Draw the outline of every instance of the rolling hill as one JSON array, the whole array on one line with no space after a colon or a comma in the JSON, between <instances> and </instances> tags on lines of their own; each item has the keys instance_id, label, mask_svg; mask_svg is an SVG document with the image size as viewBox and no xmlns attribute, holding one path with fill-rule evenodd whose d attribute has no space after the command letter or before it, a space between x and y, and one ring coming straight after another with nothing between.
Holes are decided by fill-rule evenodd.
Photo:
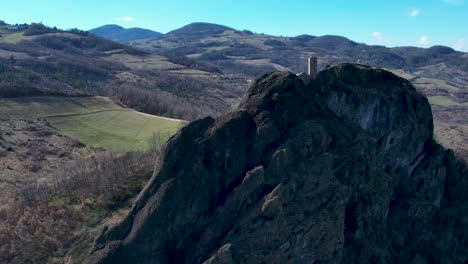
<instances>
[{"instance_id":1,"label":"rolling hill","mask_svg":"<svg viewBox=\"0 0 468 264\"><path fill-rule=\"evenodd\" d=\"M267 72L278 71L306 72L307 68L306 62L309 55L318 57L319 70L336 63L345 62L364 64L387 69L398 75L411 81L419 91L423 92L430 100L435 118L436 128L436 138L447 146L456 149L463 157L468 157L468 104L468 53L456 51L449 47L435 46L426 49L414 47L402 47L390 48L382 46L373 46L355 42L344 37L328 35L322 36L302 35L294 37L281 37L255 33L248 30L238 30L220 25L205 23L193 23L152 40L139 40L132 43L133 47L137 47L159 55L184 57L203 63L208 63L215 66L225 74L242 76L248 80Z\"/></svg>"},{"instance_id":2,"label":"rolling hill","mask_svg":"<svg viewBox=\"0 0 468 264\"><path fill-rule=\"evenodd\" d=\"M420 68L443 63L450 68L445 70L446 74L450 69L457 75L457 70L468 71L468 62L465 53L456 51L451 48L442 46L435 46L427 49L412 47L389 48L382 46L372 46L355 42L344 37L328 35L322 36L301 35L296 37L281 37L254 33L248 30L241 31L229 27L206 23L194 23L170 32L157 39L149 40L140 40L133 43L135 47L139 47L158 53L174 53L203 61L214 63L224 72L232 72L243 73L242 66L234 67L226 62L251 65L266 66L275 69L281 69L286 68L294 72L306 71L305 58L309 56L317 56L319 60L319 68L323 68L327 65L338 62L349 61L392 69L403 69L409 71L416 71ZM459 76L455 82L466 84L467 80L466 76ZM438 74L441 79L444 72L433 70L432 77ZM251 77L256 75L252 72Z\"/></svg>"},{"instance_id":3,"label":"rolling hill","mask_svg":"<svg viewBox=\"0 0 468 264\"><path fill-rule=\"evenodd\" d=\"M169 36L195 40L201 38L210 37L223 34L227 30L233 30L235 29L225 26L216 24L199 22L195 22L175 30L169 32L164 36Z\"/></svg>"},{"instance_id":4,"label":"rolling hill","mask_svg":"<svg viewBox=\"0 0 468 264\"><path fill-rule=\"evenodd\" d=\"M46 27L40 24L34 24L20 30L8 30L8 25L0 26L0 93L0 97L39 96L39 95L66 96L101 95L117 98L128 106L147 113L189 120L209 115L217 115L230 109L232 99L240 96L242 90L234 85L236 79L226 76L220 76L215 68L208 65L195 63L172 56L168 57L147 52L137 48L121 44L78 30L63 31Z\"/></svg>"},{"instance_id":5,"label":"rolling hill","mask_svg":"<svg viewBox=\"0 0 468 264\"><path fill-rule=\"evenodd\" d=\"M117 25L105 25L100 27L89 30L89 32L101 37L114 41L121 43L127 43L136 40L156 38L162 35L162 33L146 29L140 28L129 28L127 29Z\"/></svg>"},{"instance_id":6,"label":"rolling hill","mask_svg":"<svg viewBox=\"0 0 468 264\"><path fill-rule=\"evenodd\" d=\"M294 37L281 37L255 33L248 30L238 30L225 26L207 23L193 23L154 39L136 40L129 46L111 41L78 30L62 31L34 24L33 30L8 31L6 26L0 26L0 77L0 97L43 95L63 95L68 96L99 95L110 96L118 99L128 106L143 112L188 120L192 120L208 115L217 116L228 111L237 105L249 82L255 77L272 71L306 72L306 61L308 56L318 56L319 69L338 62L351 62L381 67L410 80L417 89L429 97L435 118L437 138L446 145L466 154L468 133L467 121L468 55L443 46L435 46L428 49L409 47L388 48L381 46L371 46L356 42L340 36L322 36L302 35Z\"/></svg>"}]
</instances>

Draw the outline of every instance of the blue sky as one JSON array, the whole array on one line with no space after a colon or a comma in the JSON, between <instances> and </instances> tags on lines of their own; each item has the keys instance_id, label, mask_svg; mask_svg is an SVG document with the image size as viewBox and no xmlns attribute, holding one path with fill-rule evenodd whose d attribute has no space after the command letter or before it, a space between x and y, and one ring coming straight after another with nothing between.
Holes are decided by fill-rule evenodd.
<instances>
[{"instance_id":1,"label":"blue sky","mask_svg":"<svg viewBox=\"0 0 468 264\"><path fill-rule=\"evenodd\" d=\"M344 36L359 42L392 46L414 46L427 47L441 44L461 50L468 51L468 0L370 0L366 1L352 0L298 0L294 1L278 0L200 0L196 1L180 0L16 0L3 2L0 6L0 19L9 23L38 22L65 29L75 27L86 30L106 24L117 24L127 27L143 27L165 33L193 22L208 22L226 25L238 29L249 29L255 32L275 35L292 36L301 34L322 35L328 34Z\"/></svg>"}]
</instances>

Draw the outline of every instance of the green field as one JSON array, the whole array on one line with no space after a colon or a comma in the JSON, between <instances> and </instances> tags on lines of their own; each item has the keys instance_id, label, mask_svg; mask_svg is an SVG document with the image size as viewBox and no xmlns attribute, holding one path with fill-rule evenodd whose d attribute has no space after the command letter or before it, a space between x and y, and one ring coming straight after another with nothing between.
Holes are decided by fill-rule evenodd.
<instances>
[{"instance_id":1,"label":"green field","mask_svg":"<svg viewBox=\"0 0 468 264\"><path fill-rule=\"evenodd\" d=\"M160 145L176 132L185 122L142 114L115 104L107 98L101 97L29 97L14 99L0 99L0 119L15 119L44 118L63 133L79 140L88 146L97 147L103 147L109 150L122 152L127 151L145 150L150 146L150 142Z\"/></svg>"},{"instance_id":2,"label":"green field","mask_svg":"<svg viewBox=\"0 0 468 264\"><path fill-rule=\"evenodd\" d=\"M450 100L450 97L444 96L431 96L427 98L432 105L451 106L468 106L468 103L460 103Z\"/></svg>"}]
</instances>

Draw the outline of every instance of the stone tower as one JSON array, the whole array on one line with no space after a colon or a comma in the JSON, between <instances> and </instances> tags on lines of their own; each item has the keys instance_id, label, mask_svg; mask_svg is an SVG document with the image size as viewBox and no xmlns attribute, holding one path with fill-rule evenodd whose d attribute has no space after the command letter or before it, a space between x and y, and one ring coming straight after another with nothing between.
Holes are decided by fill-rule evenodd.
<instances>
[{"instance_id":1,"label":"stone tower","mask_svg":"<svg viewBox=\"0 0 468 264\"><path fill-rule=\"evenodd\" d=\"M311 77L315 77L315 76L317 73L317 57L309 57L308 60L308 75Z\"/></svg>"}]
</instances>

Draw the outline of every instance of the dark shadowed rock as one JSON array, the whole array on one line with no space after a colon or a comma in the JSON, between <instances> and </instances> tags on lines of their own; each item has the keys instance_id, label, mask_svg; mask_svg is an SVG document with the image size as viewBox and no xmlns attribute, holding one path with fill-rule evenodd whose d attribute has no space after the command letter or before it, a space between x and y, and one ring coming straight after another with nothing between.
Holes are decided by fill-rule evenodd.
<instances>
[{"instance_id":1,"label":"dark shadowed rock","mask_svg":"<svg viewBox=\"0 0 468 264\"><path fill-rule=\"evenodd\" d=\"M358 65L342 64L325 69L307 86L294 74L282 72L265 75L256 80L244 96L238 110L217 119L207 118L190 123L167 143L160 166L141 194L130 214L118 225L103 231L91 251L86 263L415 263L465 263L468 259L466 246L467 176L466 166L458 162L451 151L446 151L432 140L432 115L427 99L418 93L409 82L385 71Z\"/></svg>"},{"instance_id":2,"label":"dark shadowed rock","mask_svg":"<svg viewBox=\"0 0 468 264\"><path fill-rule=\"evenodd\" d=\"M422 152L426 142L433 138L433 124L431 110L427 98L417 92L410 82L387 71L379 69L375 69L361 65L343 64L336 67L326 69L318 75L313 85L314 93L320 95L320 101L324 103L335 113L353 123L358 124L379 144L379 155L386 166L386 169L395 171L400 169L405 170L412 161L412 158L416 157ZM407 174L406 170L401 173Z\"/></svg>"}]
</instances>

